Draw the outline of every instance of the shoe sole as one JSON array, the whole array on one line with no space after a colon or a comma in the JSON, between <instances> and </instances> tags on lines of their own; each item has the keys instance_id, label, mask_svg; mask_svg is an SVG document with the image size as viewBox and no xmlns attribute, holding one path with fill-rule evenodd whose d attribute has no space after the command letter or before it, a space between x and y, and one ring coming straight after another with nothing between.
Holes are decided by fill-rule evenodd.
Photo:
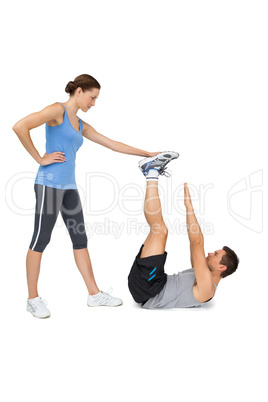
<instances>
[{"instance_id":1,"label":"shoe sole","mask_svg":"<svg viewBox=\"0 0 268 402\"><path fill-rule=\"evenodd\" d=\"M157 156L151 157L149 157L145 158L138 163L139 170L140 169L143 173L143 170L141 166L145 163L151 162L152 161L156 159L157 158L162 158L160 157L166 154L171 153L171 151L167 151L156 155ZM174 158L169 159L169 162L174 159L176 159L180 156L179 155L180 154L176 153L178 156L176 157L172 157Z\"/></svg>"},{"instance_id":2,"label":"shoe sole","mask_svg":"<svg viewBox=\"0 0 268 402\"><path fill-rule=\"evenodd\" d=\"M50 317L50 314L49 316L41 317L37 316L32 313L31 313L35 318L42 319L46 319Z\"/></svg>"},{"instance_id":3,"label":"shoe sole","mask_svg":"<svg viewBox=\"0 0 268 402\"><path fill-rule=\"evenodd\" d=\"M40 317L36 315L32 312L30 310L26 309L26 311L32 314L35 318L44 319L48 318L52 315L50 315L44 317Z\"/></svg>"},{"instance_id":4,"label":"shoe sole","mask_svg":"<svg viewBox=\"0 0 268 402\"><path fill-rule=\"evenodd\" d=\"M122 302L121 304L115 305L89 305L87 304L88 307L118 307L124 304Z\"/></svg>"}]
</instances>

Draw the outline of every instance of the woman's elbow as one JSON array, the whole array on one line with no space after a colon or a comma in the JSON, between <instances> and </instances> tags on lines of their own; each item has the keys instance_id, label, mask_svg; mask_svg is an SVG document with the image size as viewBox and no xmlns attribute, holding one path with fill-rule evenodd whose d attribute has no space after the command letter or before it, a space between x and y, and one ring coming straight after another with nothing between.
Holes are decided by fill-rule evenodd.
<instances>
[{"instance_id":1,"label":"woman's elbow","mask_svg":"<svg viewBox=\"0 0 268 402\"><path fill-rule=\"evenodd\" d=\"M112 141L109 146L110 149L115 152L120 152L120 143L116 141Z\"/></svg>"},{"instance_id":2,"label":"woman's elbow","mask_svg":"<svg viewBox=\"0 0 268 402\"><path fill-rule=\"evenodd\" d=\"M14 124L12 128L13 131L17 134L17 133L19 130L20 125L18 122Z\"/></svg>"},{"instance_id":3,"label":"woman's elbow","mask_svg":"<svg viewBox=\"0 0 268 402\"><path fill-rule=\"evenodd\" d=\"M18 122L14 124L12 128L13 131L19 136L21 133L25 128L20 122Z\"/></svg>"}]
</instances>

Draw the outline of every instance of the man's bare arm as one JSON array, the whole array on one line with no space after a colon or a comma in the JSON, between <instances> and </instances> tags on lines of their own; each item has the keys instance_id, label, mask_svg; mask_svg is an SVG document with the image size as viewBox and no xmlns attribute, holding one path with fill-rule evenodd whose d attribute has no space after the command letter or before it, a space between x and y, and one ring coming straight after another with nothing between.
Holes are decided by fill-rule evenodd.
<instances>
[{"instance_id":1,"label":"man's bare arm","mask_svg":"<svg viewBox=\"0 0 268 402\"><path fill-rule=\"evenodd\" d=\"M184 183L184 202L186 209L186 217L188 236L190 241L190 245L192 246L194 242L198 242L203 241L203 236L202 232L195 215L191 199L190 193L187 184L188 183Z\"/></svg>"},{"instance_id":2,"label":"man's bare arm","mask_svg":"<svg viewBox=\"0 0 268 402\"><path fill-rule=\"evenodd\" d=\"M193 258L193 250L190 242L190 258L192 269L194 267Z\"/></svg>"},{"instance_id":3,"label":"man's bare arm","mask_svg":"<svg viewBox=\"0 0 268 402\"><path fill-rule=\"evenodd\" d=\"M190 232L191 224L197 222L195 217L194 212L193 208L189 191L187 184L186 182L184 185L184 202L186 209L186 213L187 229L188 235L190 240ZM194 267L193 256L193 247L191 241L190 242L190 254L191 266ZM192 222L191 218L195 218L194 222L193 220ZM190 218L190 213L191 215L193 214L194 216L191 216Z\"/></svg>"},{"instance_id":4,"label":"man's bare arm","mask_svg":"<svg viewBox=\"0 0 268 402\"><path fill-rule=\"evenodd\" d=\"M186 209L186 213L187 229L190 242L191 258L191 262L194 269L197 285L197 294L200 301L205 301L214 295L214 288L211 274L207 266L205 257L204 246L204 238L200 227L196 218L192 204L190 195L187 183L185 183L184 188L184 202Z\"/></svg>"}]
</instances>

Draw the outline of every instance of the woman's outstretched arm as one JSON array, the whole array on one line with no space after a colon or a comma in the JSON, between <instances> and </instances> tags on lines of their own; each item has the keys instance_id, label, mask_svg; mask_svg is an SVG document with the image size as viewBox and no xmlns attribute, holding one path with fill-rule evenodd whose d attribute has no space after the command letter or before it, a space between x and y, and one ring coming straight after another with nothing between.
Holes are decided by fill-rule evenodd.
<instances>
[{"instance_id":1,"label":"woman's outstretched arm","mask_svg":"<svg viewBox=\"0 0 268 402\"><path fill-rule=\"evenodd\" d=\"M133 155L148 157L154 156L161 152L162 151L156 152L149 152L129 146L129 145L116 141L113 140L99 133L91 126L83 121L83 131L82 135L86 138L92 141L110 149L116 152L128 154Z\"/></svg>"}]
</instances>

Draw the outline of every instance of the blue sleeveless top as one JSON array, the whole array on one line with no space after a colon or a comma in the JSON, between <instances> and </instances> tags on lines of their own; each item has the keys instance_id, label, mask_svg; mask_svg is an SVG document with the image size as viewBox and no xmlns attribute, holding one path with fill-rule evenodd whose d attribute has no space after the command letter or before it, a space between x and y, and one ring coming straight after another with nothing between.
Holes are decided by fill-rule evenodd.
<instances>
[{"instance_id":1,"label":"blue sleeveless top","mask_svg":"<svg viewBox=\"0 0 268 402\"><path fill-rule=\"evenodd\" d=\"M46 123L46 153L61 152L65 152L66 161L62 162L56 162L49 165L39 167L35 181L35 184L39 184L60 189L77 189L75 177L75 165L76 153L83 143L83 138L82 134L83 128L83 124L80 118L79 119L80 128L79 131L73 128L69 119L65 106L63 105L65 110L63 122L59 125L55 126L50 126Z\"/></svg>"}]
</instances>

